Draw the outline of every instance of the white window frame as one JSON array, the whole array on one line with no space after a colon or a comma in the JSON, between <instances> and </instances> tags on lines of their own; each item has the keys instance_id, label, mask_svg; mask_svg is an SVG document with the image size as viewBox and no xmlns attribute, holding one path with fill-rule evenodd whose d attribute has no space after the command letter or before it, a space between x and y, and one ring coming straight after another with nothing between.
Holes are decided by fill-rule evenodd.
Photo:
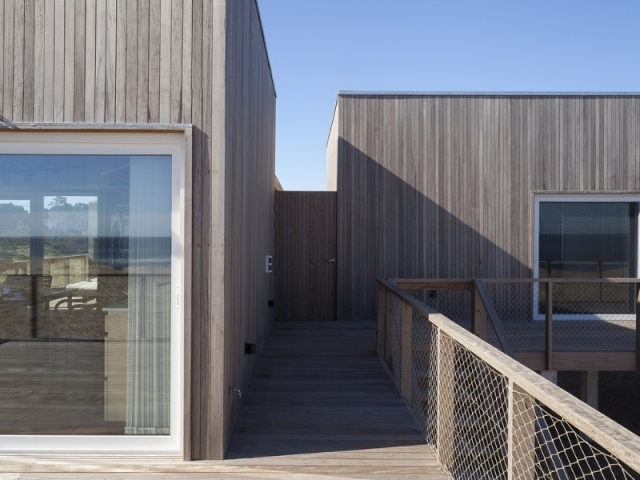
<instances>
[{"instance_id":1,"label":"white window frame","mask_svg":"<svg viewBox=\"0 0 640 480\"><path fill-rule=\"evenodd\" d=\"M540 217L540 203L545 202L574 203L582 202L597 203L615 202L620 203L640 203L640 194L618 194L614 193L588 194L582 194L573 192L564 194L538 194L534 195L533 256L533 279L539 279L539 239ZM613 314L553 314L553 320L598 320L635 321L635 315ZM532 302L533 320L544 320L546 316L538 311L540 283L536 282L533 289ZM637 223L638 230L637 234L636 255L637 262L636 269L637 275L640 274L640 219Z\"/></svg>"},{"instance_id":2,"label":"white window frame","mask_svg":"<svg viewBox=\"0 0 640 480\"><path fill-rule=\"evenodd\" d=\"M183 451L184 423L184 328L185 324L183 302L178 300L184 284L183 241L185 237L185 152L186 144L184 131L149 133L131 131L131 133L73 132L0 132L0 154L95 155L170 155L172 160L172 212L171 216L172 244L171 277L172 287L171 310L170 423L170 435L117 435L0 435L0 454L34 453L95 454L178 455Z\"/></svg>"}]
</instances>

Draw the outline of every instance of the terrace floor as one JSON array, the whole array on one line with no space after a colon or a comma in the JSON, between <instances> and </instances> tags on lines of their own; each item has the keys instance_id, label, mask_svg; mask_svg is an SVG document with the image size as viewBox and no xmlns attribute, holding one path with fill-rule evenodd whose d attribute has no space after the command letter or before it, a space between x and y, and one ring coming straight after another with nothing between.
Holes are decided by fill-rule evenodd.
<instances>
[{"instance_id":1,"label":"terrace floor","mask_svg":"<svg viewBox=\"0 0 640 480\"><path fill-rule=\"evenodd\" d=\"M426 444L375 352L375 325L366 323L306 322L276 322L263 352L248 391L243 393L244 401L225 461L180 462L154 459L78 459L23 457L0 457L0 480L73 479L196 479L200 478L325 480L338 479L404 480L449 478L441 469L431 447Z\"/></svg>"}]
</instances>

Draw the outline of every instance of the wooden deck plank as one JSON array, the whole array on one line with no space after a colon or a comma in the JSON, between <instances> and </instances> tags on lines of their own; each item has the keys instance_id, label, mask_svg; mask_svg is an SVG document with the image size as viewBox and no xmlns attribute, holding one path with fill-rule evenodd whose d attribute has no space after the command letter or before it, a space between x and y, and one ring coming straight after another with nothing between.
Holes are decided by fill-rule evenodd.
<instances>
[{"instance_id":1,"label":"wooden deck plank","mask_svg":"<svg viewBox=\"0 0 640 480\"><path fill-rule=\"evenodd\" d=\"M402 478L411 473L431 474L430 467L438 468L431 447L425 443L422 435L390 380L375 352L375 329L373 325L333 322L276 322L254 373L227 452L227 459L253 465L305 465L309 469L298 473L347 473L343 468L354 466L350 473L385 472L389 478ZM405 457L397 457L400 453L392 449L411 448L412 452L402 452ZM354 461L368 472L355 467Z\"/></svg>"},{"instance_id":2,"label":"wooden deck plank","mask_svg":"<svg viewBox=\"0 0 640 480\"><path fill-rule=\"evenodd\" d=\"M276 321L247 391L242 393L244 401L225 459L221 461L181 462L174 458L132 457L103 457L5 456L0 463L0 478L27 480L54 479L115 479L159 480L163 478L184 479L208 478L302 480L359 479L383 480L443 479L448 478L441 469L431 446L426 443L375 352L375 329L373 325L347 325L334 322L293 323ZM346 334L336 336L335 331Z\"/></svg>"}]
</instances>

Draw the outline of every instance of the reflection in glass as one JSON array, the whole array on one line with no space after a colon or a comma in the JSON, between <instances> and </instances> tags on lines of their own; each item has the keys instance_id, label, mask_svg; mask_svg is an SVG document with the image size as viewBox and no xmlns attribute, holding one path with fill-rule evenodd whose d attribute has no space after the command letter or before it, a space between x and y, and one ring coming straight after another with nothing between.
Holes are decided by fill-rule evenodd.
<instances>
[{"instance_id":1,"label":"reflection in glass","mask_svg":"<svg viewBox=\"0 0 640 480\"><path fill-rule=\"evenodd\" d=\"M637 203L619 202L541 202L539 212L539 278L634 278L636 274L637 219L638 215ZM563 283L554 285L554 313L565 314L596 314L629 313L633 287L623 284L581 283ZM541 292L539 312L544 313L544 292Z\"/></svg>"},{"instance_id":2,"label":"reflection in glass","mask_svg":"<svg viewBox=\"0 0 640 480\"><path fill-rule=\"evenodd\" d=\"M0 350L0 434L166 435L170 433L169 415L171 216L171 156L0 155Z\"/></svg>"}]
</instances>

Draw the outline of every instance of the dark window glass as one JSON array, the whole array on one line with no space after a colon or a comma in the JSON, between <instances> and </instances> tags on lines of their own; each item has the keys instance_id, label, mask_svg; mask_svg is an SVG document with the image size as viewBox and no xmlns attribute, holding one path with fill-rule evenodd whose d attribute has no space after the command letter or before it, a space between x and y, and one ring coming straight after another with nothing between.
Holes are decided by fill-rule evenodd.
<instances>
[{"instance_id":1,"label":"dark window glass","mask_svg":"<svg viewBox=\"0 0 640 480\"><path fill-rule=\"evenodd\" d=\"M635 278L637 274L637 203L621 202L541 202L539 208L539 278ZM554 286L554 313L577 314L612 313L629 313L630 285L609 285L597 283L564 283ZM545 311L541 304L539 312Z\"/></svg>"}]
</instances>

